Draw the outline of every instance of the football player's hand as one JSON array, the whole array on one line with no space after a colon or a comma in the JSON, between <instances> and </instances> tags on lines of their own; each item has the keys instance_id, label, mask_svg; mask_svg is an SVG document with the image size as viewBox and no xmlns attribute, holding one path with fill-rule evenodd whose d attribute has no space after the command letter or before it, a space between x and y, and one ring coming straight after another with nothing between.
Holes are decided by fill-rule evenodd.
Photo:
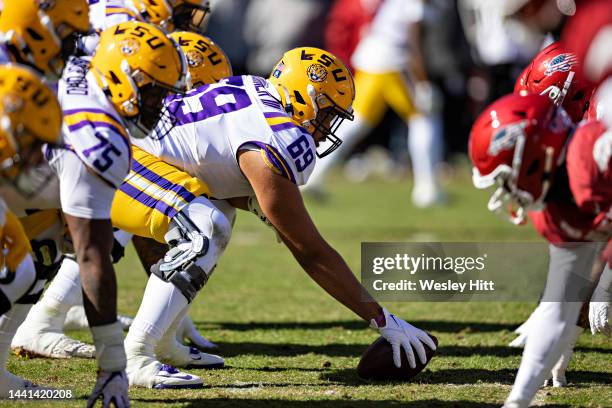
<instances>
[{"instance_id":1,"label":"football player's hand","mask_svg":"<svg viewBox=\"0 0 612 408\"><path fill-rule=\"evenodd\" d=\"M128 396L128 379L125 371L110 372L100 371L93 391L87 402L87 408L93 408L98 400L102 400L102 408L108 408L112 407L119 408L129 408L130 404Z\"/></svg>"},{"instance_id":2,"label":"football player's hand","mask_svg":"<svg viewBox=\"0 0 612 408\"><path fill-rule=\"evenodd\" d=\"M413 347L423 365L427 363L426 353L423 342L432 350L436 350L436 345L426 332L413 326L401 319L388 312L384 307L383 310L385 323L384 326L379 326L377 322L373 319L371 322L371 327L378 329L381 335L391 344L393 352L393 360L396 367L401 367L401 350L403 347L410 367L415 369L416 365Z\"/></svg>"},{"instance_id":3,"label":"football player's hand","mask_svg":"<svg viewBox=\"0 0 612 408\"><path fill-rule=\"evenodd\" d=\"M414 89L414 102L418 110L424 114L431 114L440 111L442 99L441 94L437 87L432 83L428 81L420 81L415 84Z\"/></svg>"},{"instance_id":4,"label":"football player's hand","mask_svg":"<svg viewBox=\"0 0 612 408\"><path fill-rule=\"evenodd\" d=\"M607 336L612 336L612 328L610 325L610 302L590 302L589 307L589 319L591 331L593 335L599 332Z\"/></svg>"},{"instance_id":5,"label":"football player's hand","mask_svg":"<svg viewBox=\"0 0 612 408\"><path fill-rule=\"evenodd\" d=\"M272 223L268 220L255 196L250 196L247 201L248 210L259 218L263 223L274 231L277 243L281 242L278 232Z\"/></svg>"}]
</instances>

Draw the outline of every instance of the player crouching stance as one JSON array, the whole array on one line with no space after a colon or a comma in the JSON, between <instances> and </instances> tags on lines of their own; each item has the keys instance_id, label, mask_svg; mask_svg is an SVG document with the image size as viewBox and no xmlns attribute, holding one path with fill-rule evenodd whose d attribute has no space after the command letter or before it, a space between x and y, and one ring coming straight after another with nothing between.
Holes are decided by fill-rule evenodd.
<instances>
[{"instance_id":1,"label":"player crouching stance","mask_svg":"<svg viewBox=\"0 0 612 408\"><path fill-rule=\"evenodd\" d=\"M575 329L582 303L587 300L594 285L592 270L599 261L603 247L611 236L609 212L612 201L612 170L610 166L610 134L599 121L583 124L574 132L574 128L563 108L555 106L548 97L539 95L515 95L502 98L487 108L474 124L470 137L469 148L470 157L474 165L474 184L479 188L498 187L489 202L489 210L500 210L508 201L518 209L511 211L511 220L518 224L523 222L528 211L544 211L539 227L545 227L545 237L550 241L549 252L550 258L548 278L542 301L530 324L539 331L530 330L519 370L511 393L506 402L506 407L527 407L553 366L575 338ZM607 289L594 297L610 296L609 279ZM559 238L569 232L572 241ZM610 269L606 266L602 278L610 275Z\"/></svg>"},{"instance_id":2,"label":"player crouching stance","mask_svg":"<svg viewBox=\"0 0 612 408\"><path fill-rule=\"evenodd\" d=\"M42 142L59 143L60 137L62 114L58 101L50 88L43 84L40 77L30 69L19 65L8 64L0 66L0 174L3 182L17 183L21 171L37 164L43 160L41 152ZM30 254L32 250L22 226L14 214L9 211L4 201L0 197L0 311L1 315L0 320L0 398L10 397L9 392L34 386L33 384L6 371L6 366L12 338L33 304L42 293L42 286L38 283L39 277ZM34 116L37 120L31 121Z\"/></svg>"},{"instance_id":3,"label":"player crouching stance","mask_svg":"<svg viewBox=\"0 0 612 408\"><path fill-rule=\"evenodd\" d=\"M151 238L166 244L165 235L169 244L174 245L173 234L167 234L170 225L176 225L172 218L192 214L194 224L199 225L198 212L189 210L199 206L198 197L208 192L206 185L188 174L133 146L130 172L115 194L111 211L111 220L115 227L121 228L122 238L115 233L115 240L123 239L122 247L126 245L131 235L123 231L128 231L141 237ZM58 302L53 299L77 299L81 291L78 268L74 261L65 259L60 270L39 304L44 303L31 318L36 324L25 324L18 331L26 338L40 338L48 332L61 333L64 319L72 302L63 301L61 306L57 304L55 313L50 313L48 305ZM177 32L170 35L184 50L193 83L200 85L214 82L219 78L231 75L231 65L222 50L207 38L195 33ZM197 348L181 345L176 338L177 327L172 327L161 339L155 351L160 360L179 367L203 368L221 368L225 362L219 356L202 353ZM179 388L185 386L202 385L201 378L177 372L169 365L160 365L154 386L161 388ZM41 352L40 348L46 346L41 342L28 342L29 350ZM213 56L213 62L209 62L208 56ZM228 211L235 212L227 204ZM166 250L162 247L162 257Z\"/></svg>"},{"instance_id":4,"label":"player crouching stance","mask_svg":"<svg viewBox=\"0 0 612 408\"><path fill-rule=\"evenodd\" d=\"M344 119L352 120L351 107L355 94L352 76L342 62L327 52L314 48L298 48L285 53L268 80L252 76L229 77L216 84L196 88L184 97L168 97L166 107L176 118L166 137L154 136L133 142L141 149L181 169L205 183L210 196L230 202L233 206L247 210L250 202L259 201L259 208L278 232L281 238L307 273L328 293L380 331L393 346L395 363L399 366L401 349L406 353L411 367L415 364L414 348L421 362L427 361L422 341L434 350L436 346L427 334L382 309L373 299L363 299L364 290L339 254L321 237L305 209L298 187L306 182L313 169L316 156L323 157L335 150L342 141L333 134ZM165 238L173 247L153 269L141 305L125 341L128 376L132 385L156 387L161 363L156 361L154 351L159 340L207 282L231 235L231 213L217 208L212 201L200 195L186 211L176 212Z\"/></svg>"},{"instance_id":5,"label":"player crouching stance","mask_svg":"<svg viewBox=\"0 0 612 408\"><path fill-rule=\"evenodd\" d=\"M514 92L523 95L531 94L547 95L556 106L562 106L574 124L590 119L596 119L597 104L592 87L581 77L578 59L558 42L554 42L540 51L519 77L516 82ZM527 214L538 233L552 243L557 244L567 243L585 239L592 239L596 232L592 231L591 215L583 214L573 203L551 197L546 199L547 205L542 211L532 211ZM562 387L567 385L565 373L571 359L575 344L584 329L579 324L573 328L571 340L552 370L551 378L547 379L545 385L551 384L555 387ZM539 327L532 325L534 320L530 318L515 331L520 335L509 346L523 347L531 329L537 333ZM606 311L606 303L594 301L589 304L592 311ZM592 319L593 332L607 330ZM597 289L605 291L606 280L605 276L599 282ZM541 308L536 308L532 316L539 312ZM583 327L586 319L580 319Z\"/></svg>"}]
</instances>

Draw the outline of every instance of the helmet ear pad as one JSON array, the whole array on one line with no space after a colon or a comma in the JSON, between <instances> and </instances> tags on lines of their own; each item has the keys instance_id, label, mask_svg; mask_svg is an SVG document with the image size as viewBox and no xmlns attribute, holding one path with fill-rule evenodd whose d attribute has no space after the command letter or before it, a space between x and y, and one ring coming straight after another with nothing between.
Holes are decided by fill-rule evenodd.
<instances>
[{"instance_id":1,"label":"helmet ear pad","mask_svg":"<svg viewBox=\"0 0 612 408\"><path fill-rule=\"evenodd\" d=\"M100 73L97 74L98 79L102 78L102 87L108 99L112 101L119 114L124 117L130 117L137 116L139 112L138 88L131 75L131 69L125 60L121 62L121 72L119 73L114 70L110 69L106 72L106 76L102 77Z\"/></svg>"}]
</instances>

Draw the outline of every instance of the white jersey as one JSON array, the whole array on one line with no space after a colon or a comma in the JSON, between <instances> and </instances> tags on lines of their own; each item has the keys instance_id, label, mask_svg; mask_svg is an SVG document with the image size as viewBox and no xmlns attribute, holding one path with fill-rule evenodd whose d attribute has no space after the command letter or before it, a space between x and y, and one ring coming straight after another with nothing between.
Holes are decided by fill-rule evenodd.
<instances>
[{"instance_id":1,"label":"white jersey","mask_svg":"<svg viewBox=\"0 0 612 408\"><path fill-rule=\"evenodd\" d=\"M410 43L410 25L423 19L424 7L422 0L384 0L380 6L368 30L357 47L352 57L352 63L355 68L363 71L376 73L401 71L406 69L408 63Z\"/></svg>"},{"instance_id":2,"label":"white jersey","mask_svg":"<svg viewBox=\"0 0 612 408\"><path fill-rule=\"evenodd\" d=\"M222 199L252 195L253 191L248 181L240 170L237 159L238 150L252 149L261 151L262 156L269 167L298 185L305 184L315 166L316 149L312 136L303 128L294 124L280 103L280 98L273 85L264 78L246 75L227 78L215 84L201 86L182 96L171 96L164 102L176 119L176 123L166 136L160 137L158 132L144 139L133 140L134 144L167 162L206 182L213 198Z\"/></svg>"},{"instance_id":3,"label":"white jersey","mask_svg":"<svg viewBox=\"0 0 612 408\"><path fill-rule=\"evenodd\" d=\"M133 8L133 2L129 0L89 0L89 15L90 25L94 33L81 38L79 47L86 55L93 55L99 40L99 34L104 30L115 25L128 21L137 20L137 14Z\"/></svg>"},{"instance_id":4,"label":"white jersey","mask_svg":"<svg viewBox=\"0 0 612 408\"><path fill-rule=\"evenodd\" d=\"M117 188L129 172L131 157L131 149L128 132L122 118L118 114L96 82L95 78L89 70L89 58L79 58L73 57L67 63L58 86L58 99L61 105L64 117L63 128L63 142L67 148L77 154L80 160L95 174L110 186Z\"/></svg>"}]
</instances>

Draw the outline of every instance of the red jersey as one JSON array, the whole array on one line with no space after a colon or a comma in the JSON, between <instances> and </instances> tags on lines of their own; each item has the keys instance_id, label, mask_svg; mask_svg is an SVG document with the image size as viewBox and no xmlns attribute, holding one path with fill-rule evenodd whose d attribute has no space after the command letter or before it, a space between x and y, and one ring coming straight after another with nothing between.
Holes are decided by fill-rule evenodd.
<instances>
[{"instance_id":1,"label":"red jersey","mask_svg":"<svg viewBox=\"0 0 612 408\"><path fill-rule=\"evenodd\" d=\"M593 241L607 241L612 236L612 165L610 161L612 153L612 132L608 131L600 121L590 121L582 124L578 127L568 145L566 159L566 165L570 188L574 201L570 203L549 202L543 211L530 213L529 216L536 230L551 243Z\"/></svg>"},{"instance_id":2,"label":"red jersey","mask_svg":"<svg viewBox=\"0 0 612 408\"><path fill-rule=\"evenodd\" d=\"M575 15L569 19L563 31L561 40L563 45L571 52L575 54L580 62L579 67L584 71L582 76L592 83L597 85L612 74L612 49L610 45L612 41L612 6L609 0L583 0L577 4L577 10Z\"/></svg>"},{"instance_id":3,"label":"red jersey","mask_svg":"<svg viewBox=\"0 0 612 408\"><path fill-rule=\"evenodd\" d=\"M363 33L372 20L382 0L336 0L329 14L325 34L326 49L338 57L348 65L352 69L350 65L351 57L361 38Z\"/></svg>"}]
</instances>

